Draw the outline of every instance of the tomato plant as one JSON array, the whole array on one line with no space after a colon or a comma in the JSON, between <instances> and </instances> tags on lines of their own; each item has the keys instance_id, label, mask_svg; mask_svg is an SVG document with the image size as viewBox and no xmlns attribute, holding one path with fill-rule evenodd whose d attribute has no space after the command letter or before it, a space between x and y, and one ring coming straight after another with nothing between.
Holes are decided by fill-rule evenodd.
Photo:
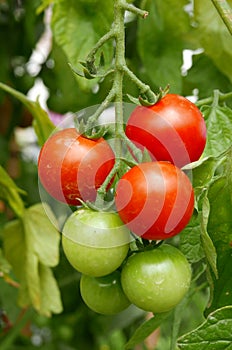
<instances>
[{"instance_id":1,"label":"tomato plant","mask_svg":"<svg viewBox=\"0 0 232 350\"><path fill-rule=\"evenodd\" d=\"M232 168L232 82L231 1L208 0L180 1L142 1L143 8L138 8L140 1L120 0L44 1L38 2L5 0L0 2L1 65L0 70L0 110L0 327L3 331L0 337L0 350L65 347L90 350L103 349L135 349L139 343L143 348L199 350L209 345L230 347L232 340L231 246ZM57 130L57 123L62 120L62 125L75 125L76 129ZM146 338L158 327L153 344L149 345ZM107 318L89 311L83 304L83 300L94 312L112 315ZM56 200L45 196L40 183ZM36 98L38 86L43 108ZM37 157L41 147L39 162L37 170ZM64 223L64 218L77 209ZM18 100L26 107L19 108ZM37 189L38 173L41 180ZM167 239L169 246L160 241ZM125 309L120 315L113 315Z\"/></svg>"},{"instance_id":2,"label":"tomato plant","mask_svg":"<svg viewBox=\"0 0 232 350\"><path fill-rule=\"evenodd\" d=\"M66 203L70 205L76 205L80 204L78 199L94 201L96 197L96 191L102 184L114 165L115 159L114 153L108 143L102 138L94 140L84 137L78 133L75 128L68 128L57 132L48 138L40 152L38 163L38 174L42 184L49 194L58 200Z\"/></svg>"},{"instance_id":3,"label":"tomato plant","mask_svg":"<svg viewBox=\"0 0 232 350\"><path fill-rule=\"evenodd\" d=\"M84 301L89 308L98 313L108 315L112 315L120 312L127 308L130 304L129 300L128 300L123 291L121 284L121 275L119 271L115 271L107 276L99 277L94 277L90 276L82 275L80 283L80 289L81 295Z\"/></svg>"},{"instance_id":4,"label":"tomato plant","mask_svg":"<svg viewBox=\"0 0 232 350\"><path fill-rule=\"evenodd\" d=\"M185 256L176 248L167 244L163 244L163 245L153 250L148 250L143 252L135 253L129 257L122 269L121 281L124 292L130 301L140 308L155 313L160 313L169 311L179 303L187 292L189 288L191 279L191 268Z\"/></svg>"},{"instance_id":5,"label":"tomato plant","mask_svg":"<svg viewBox=\"0 0 232 350\"><path fill-rule=\"evenodd\" d=\"M129 231L122 222L117 213L103 212L96 211L89 209L83 209L81 208L73 213L66 221L63 229L62 242L64 251L69 261L75 269L87 275L96 276L101 276L109 274L118 268L124 260L128 252L130 236Z\"/></svg>"},{"instance_id":6,"label":"tomato plant","mask_svg":"<svg viewBox=\"0 0 232 350\"><path fill-rule=\"evenodd\" d=\"M167 94L155 104L149 107L137 106L130 116L126 126L126 134L138 147L142 149L146 148L150 153L153 160L164 160L169 161L180 167L194 161L198 160L203 152L206 142L206 125L202 114L195 104L182 96L175 94Z\"/></svg>"},{"instance_id":7,"label":"tomato plant","mask_svg":"<svg viewBox=\"0 0 232 350\"><path fill-rule=\"evenodd\" d=\"M122 176L118 182L116 189L115 201L117 210L122 220L130 229L133 233L144 238L153 240L166 239L171 237L177 234L186 226L190 219L193 212L194 202L194 192L190 180L184 172L172 164L167 162L149 162L142 163L132 168Z\"/></svg>"}]
</instances>

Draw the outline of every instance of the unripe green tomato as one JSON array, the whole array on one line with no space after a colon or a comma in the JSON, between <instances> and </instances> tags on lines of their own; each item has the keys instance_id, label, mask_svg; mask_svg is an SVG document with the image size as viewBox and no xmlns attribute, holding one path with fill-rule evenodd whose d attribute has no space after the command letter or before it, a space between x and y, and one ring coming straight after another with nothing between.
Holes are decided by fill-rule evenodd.
<instances>
[{"instance_id":1,"label":"unripe green tomato","mask_svg":"<svg viewBox=\"0 0 232 350\"><path fill-rule=\"evenodd\" d=\"M101 212L84 208L76 211L68 218L63 228L62 241L64 252L71 265L77 270L84 274L97 277L109 274L117 269L122 263L127 255L129 249L130 233L128 229L122 222L117 213Z\"/></svg>"},{"instance_id":2,"label":"unripe green tomato","mask_svg":"<svg viewBox=\"0 0 232 350\"><path fill-rule=\"evenodd\" d=\"M122 270L121 277L121 281L124 292L129 300L138 307L146 311L157 313L168 312L179 303L187 292L189 288L191 280L191 269L187 260L180 250L170 245L164 244L156 249L135 253L129 257Z\"/></svg>"},{"instance_id":3,"label":"unripe green tomato","mask_svg":"<svg viewBox=\"0 0 232 350\"><path fill-rule=\"evenodd\" d=\"M120 279L120 271L115 271L107 276L99 277L94 277L90 276L82 275L80 283L80 290L83 300L88 307L92 310L98 313L106 315L111 315L116 314L122 311L127 308L130 304L122 289Z\"/></svg>"}]
</instances>

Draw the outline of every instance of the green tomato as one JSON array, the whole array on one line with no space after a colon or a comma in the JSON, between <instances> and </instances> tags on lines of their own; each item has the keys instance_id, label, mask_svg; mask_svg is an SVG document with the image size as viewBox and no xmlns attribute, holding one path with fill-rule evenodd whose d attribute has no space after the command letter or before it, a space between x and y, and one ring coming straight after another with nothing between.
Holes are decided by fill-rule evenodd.
<instances>
[{"instance_id":1,"label":"green tomato","mask_svg":"<svg viewBox=\"0 0 232 350\"><path fill-rule=\"evenodd\" d=\"M125 295L121 286L120 275L120 271L115 271L107 276L99 277L91 277L93 276L82 275L80 283L80 290L83 300L88 307L92 310L98 313L106 315L111 315L116 314L124 310L131 304Z\"/></svg>"},{"instance_id":2,"label":"green tomato","mask_svg":"<svg viewBox=\"0 0 232 350\"><path fill-rule=\"evenodd\" d=\"M75 269L84 274L97 277L109 274L117 269L121 265L128 253L130 237L130 232L122 222L117 213L101 212L84 208L76 211L68 218L63 228L62 243L65 254L70 263Z\"/></svg>"},{"instance_id":3,"label":"green tomato","mask_svg":"<svg viewBox=\"0 0 232 350\"><path fill-rule=\"evenodd\" d=\"M169 311L177 305L182 299L188 290L191 282L191 268L185 256L176 248L170 245L164 244L156 249L135 253L129 257L122 270L121 281L123 289L126 295L131 302L141 309L155 313L160 313Z\"/></svg>"}]
</instances>

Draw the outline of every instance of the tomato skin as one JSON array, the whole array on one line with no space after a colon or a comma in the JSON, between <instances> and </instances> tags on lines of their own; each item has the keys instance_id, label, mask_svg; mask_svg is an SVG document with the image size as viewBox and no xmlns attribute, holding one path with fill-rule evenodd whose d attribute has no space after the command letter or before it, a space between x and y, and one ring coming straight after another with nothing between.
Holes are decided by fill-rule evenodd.
<instances>
[{"instance_id":1,"label":"tomato skin","mask_svg":"<svg viewBox=\"0 0 232 350\"><path fill-rule=\"evenodd\" d=\"M121 280L120 282L121 275L119 271L115 271L111 274L103 277L94 277L82 275L80 283L80 289L81 295L84 301L89 308L98 313L106 315L113 315L118 313L124 310L131 304L125 295L121 286Z\"/></svg>"},{"instance_id":2,"label":"tomato skin","mask_svg":"<svg viewBox=\"0 0 232 350\"><path fill-rule=\"evenodd\" d=\"M155 104L149 107L139 106L134 109L128 120L125 131L128 138L136 144L138 148L142 149L146 148L149 152L153 160L164 160L169 161L178 166L181 167L191 162L198 160L203 152L206 142L206 125L202 114L195 104L182 96L174 94L168 94Z\"/></svg>"},{"instance_id":3,"label":"tomato skin","mask_svg":"<svg viewBox=\"0 0 232 350\"><path fill-rule=\"evenodd\" d=\"M121 275L121 281L124 292L131 303L144 310L156 313L168 312L180 302L188 290L191 282L191 268L185 256L176 248L168 244L164 244L156 249L135 253L129 257L122 270Z\"/></svg>"},{"instance_id":4,"label":"tomato skin","mask_svg":"<svg viewBox=\"0 0 232 350\"><path fill-rule=\"evenodd\" d=\"M185 173L173 164L166 162L147 162L135 166L122 176L116 187L115 203L118 213L122 220L134 234L146 239L155 240L163 240L171 237L179 233L188 223L192 215L194 207L194 192L190 181Z\"/></svg>"},{"instance_id":5,"label":"tomato skin","mask_svg":"<svg viewBox=\"0 0 232 350\"><path fill-rule=\"evenodd\" d=\"M96 277L103 276L111 273L117 269L122 263L126 257L129 249L130 232L120 219L117 213L103 212L96 211L89 209L77 209L67 220L63 228L62 235L62 245L66 256L70 263L75 269L84 274Z\"/></svg>"},{"instance_id":6,"label":"tomato skin","mask_svg":"<svg viewBox=\"0 0 232 350\"><path fill-rule=\"evenodd\" d=\"M75 128L67 128L52 135L44 144L40 152L38 162L38 173L40 181L46 190L51 196L60 201L72 205L76 205L81 204L77 198L87 201L94 201L96 197L96 191L102 184L113 167L115 162L115 156L109 144L102 138L95 140L88 139L80 135Z\"/></svg>"}]
</instances>

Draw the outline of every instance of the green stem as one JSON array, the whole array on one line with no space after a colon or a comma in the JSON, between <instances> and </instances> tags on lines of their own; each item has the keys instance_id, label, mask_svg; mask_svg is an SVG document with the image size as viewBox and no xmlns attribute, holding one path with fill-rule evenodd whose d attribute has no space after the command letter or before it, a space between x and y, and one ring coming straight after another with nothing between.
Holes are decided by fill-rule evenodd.
<instances>
[{"instance_id":1,"label":"green stem","mask_svg":"<svg viewBox=\"0 0 232 350\"><path fill-rule=\"evenodd\" d=\"M231 35L232 35L232 10L230 6L227 2L226 0L212 0L212 2L217 10L220 16L224 22Z\"/></svg>"},{"instance_id":2,"label":"green stem","mask_svg":"<svg viewBox=\"0 0 232 350\"><path fill-rule=\"evenodd\" d=\"M197 101L196 104L199 108L200 107L204 105L208 105L212 104L214 100L214 96L213 96ZM220 93L219 94L218 99L219 97L219 102L223 102L231 98L232 98L232 92L228 92L230 93L224 93L226 94Z\"/></svg>"},{"instance_id":3,"label":"green stem","mask_svg":"<svg viewBox=\"0 0 232 350\"><path fill-rule=\"evenodd\" d=\"M111 102L114 100L115 96L115 89L112 87L109 92L105 99L97 109L94 114L90 117L89 117L87 122L86 127L87 130L93 128L91 127L96 126L96 123L99 117L104 110L109 106L110 102Z\"/></svg>"},{"instance_id":4,"label":"green stem","mask_svg":"<svg viewBox=\"0 0 232 350\"><path fill-rule=\"evenodd\" d=\"M150 86L144 83L129 69L127 65L124 65L123 68L124 72L131 80L137 86L141 93L147 95L149 101L154 102L154 104L156 100L156 96L154 93L151 89Z\"/></svg>"},{"instance_id":5,"label":"green stem","mask_svg":"<svg viewBox=\"0 0 232 350\"><path fill-rule=\"evenodd\" d=\"M86 61L89 62L94 62L94 57L97 52L108 40L112 39L115 35L114 29L112 28L111 30L107 32L104 36L103 35L95 45L91 51L88 55Z\"/></svg>"},{"instance_id":6,"label":"green stem","mask_svg":"<svg viewBox=\"0 0 232 350\"><path fill-rule=\"evenodd\" d=\"M143 10L136 7L132 4L128 4L127 1L121 1L121 5L123 8L123 9L140 16L143 18L146 18L147 17L149 13L148 12Z\"/></svg>"},{"instance_id":7,"label":"green stem","mask_svg":"<svg viewBox=\"0 0 232 350\"><path fill-rule=\"evenodd\" d=\"M115 74L114 78L115 100L116 104L115 105L115 125L116 131L115 129L116 138L119 137L123 126L123 80L124 72L123 68L126 64L125 59L125 42L124 19L124 9L122 6L123 1L119 0L115 0L114 11L115 9L115 19L114 23L115 33L116 46L115 51ZM116 155L120 156L121 154Z\"/></svg>"}]
</instances>

